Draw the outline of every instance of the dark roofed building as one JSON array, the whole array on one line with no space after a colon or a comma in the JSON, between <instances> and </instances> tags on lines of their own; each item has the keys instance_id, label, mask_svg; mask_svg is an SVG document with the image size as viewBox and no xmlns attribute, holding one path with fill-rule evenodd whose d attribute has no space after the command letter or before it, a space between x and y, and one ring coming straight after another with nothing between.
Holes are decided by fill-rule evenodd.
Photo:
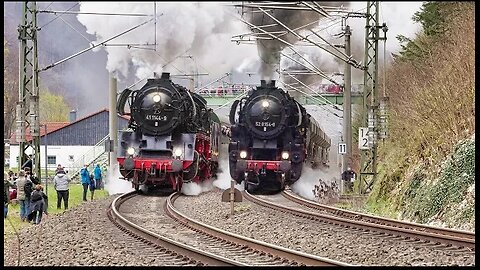
<instances>
[{"instance_id":1,"label":"dark roofed building","mask_svg":"<svg viewBox=\"0 0 480 270\"><path fill-rule=\"evenodd\" d=\"M47 134L46 139L44 133L44 127L41 128L40 149L40 154L41 158L40 163L42 168L45 167L44 152L45 146L45 138L47 144L48 168L56 168L57 164L60 164L68 169L74 169L81 164L92 162L98 160L98 155L104 152L104 140L109 133L109 112L106 108L102 110L77 120L71 123L65 122L47 123ZM19 154L19 144L15 141L15 137L13 134L10 149L10 163L11 167L17 167L17 158ZM128 117L117 116L118 130L125 129L128 125ZM32 140L28 130L27 130L27 140Z\"/></svg>"}]
</instances>

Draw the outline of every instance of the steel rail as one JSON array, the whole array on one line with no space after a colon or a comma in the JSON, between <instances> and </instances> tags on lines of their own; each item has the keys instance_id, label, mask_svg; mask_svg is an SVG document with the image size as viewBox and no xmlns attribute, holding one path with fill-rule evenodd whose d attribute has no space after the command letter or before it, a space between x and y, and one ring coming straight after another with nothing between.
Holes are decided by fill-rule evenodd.
<instances>
[{"instance_id":1,"label":"steel rail","mask_svg":"<svg viewBox=\"0 0 480 270\"><path fill-rule=\"evenodd\" d=\"M363 220L370 223L380 224L396 228L402 228L434 234L441 236L448 236L465 239L468 242L475 243L475 233L466 231L431 226L427 225L381 217L375 216L369 214L356 212L310 201L293 194L291 191L283 191L281 194L287 199L314 209L322 210L335 215L358 220Z\"/></svg>"},{"instance_id":2,"label":"steel rail","mask_svg":"<svg viewBox=\"0 0 480 270\"><path fill-rule=\"evenodd\" d=\"M389 226L385 225L356 220L349 218L344 218L330 215L311 212L296 208L289 207L264 200L245 191L244 196L246 199L263 206L274 209L290 213L299 216L328 223L346 227L348 228L353 227L366 230L367 231L373 231L390 236L398 235L410 239L418 240L422 239L437 244L443 243L449 245L454 245L460 247L466 247L474 250L475 246L475 240L459 237L447 235L441 235L429 232L417 231L409 229Z\"/></svg>"},{"instance_id":3,"label":"steel rail","mask_svg":"<svg viewBox=\"0 0 480 270\"><path fill-rule=\"evenodd\" d=\"M120 213L119 208L123 202L137 195L135 191L134 192L126 193L114 199L111 205L110 212L114 221L118 223L122 226L129 229L135 234L146 240L164 248L175 252L195 261L203 263L207 265L220 266L245 266L245 265L235 261L192 247L177 241L172 240L160 235L143 228L128 220Z\"/></svg>"},{"instance_id":4,"label":"steel rail","mask_svg":"<svg viewBox=\"0 0 480 270\"><path fill-rule=\"evenodd\" d=\"M180 222L189 226L226 240L232 242L247 246L253 249L270 254L305 265L336 266L351 266L353 265L321 257L286 248L236 234L214 227L193 219L178 211L174 206L174 201L180 196L178 193L174 193L168 198L165 206L167 213Z\"/></svg>"}]
</instances>

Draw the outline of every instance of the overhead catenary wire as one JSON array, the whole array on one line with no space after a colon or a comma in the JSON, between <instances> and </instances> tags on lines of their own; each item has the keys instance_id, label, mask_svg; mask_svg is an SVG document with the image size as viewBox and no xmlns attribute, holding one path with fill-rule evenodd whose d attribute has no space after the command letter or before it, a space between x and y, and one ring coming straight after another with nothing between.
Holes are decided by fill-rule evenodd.
<instances>
[{"instance_id":1,"label":"overhead catenary wire","mask_svg":"<svg viewBox=\"0 0 480 270\"><path fill-rule=\"evenodd\" d=\"M78 5L79 5L79 2L78 2L64 12L59 12L60 13L59 15L55 14L57 16L42 26L38 28L41 29L57 19L64 14L66 14L65 12L66 12L72 9Z\"/></svg>"},{"instance_id":2,"label":"overhead catenary wire","mask_svg":"<svg viewBox=\"0 0 480 270\"><path fill-rule=\"evenodd\" d=\"M309 61L305 61L313 67L316 69L313 69L302 63L298 60L297 60L292 57L281 52L280 54L285 57L304 67L318 75L327 80L335 84L335 85L339 85L338 83L329 77L322 71L317 68L311 63ZM294 48L289 47L294 53L294 55L298 55L303 59L305 60L305 58L301 56L298 52L293 49Z\"/></svg>"},{"instance_id":3,"label":"overhead catenary wire","mask_svg":"<svg viewBox=\"0 0 480 270\"><path fill-rule=\"evenodd\" d=\"M86 40L90 43L88 44L92 44L92 41L91 41L75 28L69 23L67 21L60 17L57 17L61 20L68 26L80 35Z\"/></svg>"},{"instance_id":4,"label":"overhead catenary wire","mask_svg":"<svg viewBox=\"0 0 480 270\"><path fill-rule=\"evenodd\" d=\"M36 12L43 13L47 13L58 14L56 13L75 15L83 15L81 14L88 15L95 15L114 16L125 16L144 17L153 17L154 15L149 14L129 13L112 13L92 12L83 12L77 11L79 12L73 11L68 11L70 10L64 11L44 10L39 10ZM79 3L75 4L78 5Z\"/></svg>"},{"instance_id":5,"label":"overhead catenary wire","mask_svg":"<svg viewBox=\"0 0 480 270\"><path fill-rule=\"evenodd\" d=\"M313 92L317 94L319 94L319 93L315 91L309 86L304 83L294 76L290 74L287 72L286 74L302 85L306 88ZM336 109L342 111L342 109L341 109L334 104L324 97L320 95L320 97L324 99L328 104L333 106ZM313 96L312 94L311 96Z\"/></svg>"},{"instance_id":6,"label":"overhead catenary wire","mask_svg":"<svg viewBox=\"0 0 480 270\"><path fill-rule=\"evenodd\" d=\"M53 1L44 9L48 9L55 1Z\"/></svg>"},{"instance_id":7,"label":"overhead catenary wire","mask_svg":"<svg viewBox=\"0 0 480 270\"><path fill-rule=\"evenodd\" d=\"M60 64L73 58L84 53L104 44L105 44L109 41L114 39L135 29L144 25L152 21L153 19L154 18L151 19L131 28L104 41L83 50L75 54L61 60L57 62L51 64L39 70L40 71L45 71Z\"/></svg>"},{"instance_id":8,"label":"overhead catenary wire","mask_svg":"<svg viewBox=\"0 0 480 270\"><path fill-rule=\"evenodd\" d=\"M196 89L195 90L195 91L193 92L198 93L203 89L223 79L231 75L231 73L226 73L225 75L207 84L206 85Z\"/></svg>"},{"instance_id":9,"label":"overhead catenary wire","mask_svg":"<svg viewBox=\"0 0 480 270\"><path fill-rule=\"evenodd\" d=\"M288 84L282 83L282 85L283 85L301 93L312 98L313 99L321 103L322 101L315 97L310 95L307 93L303 91L298 88ZM332 114L337 117L342 118L342 116L341 116L336 113L329 110L328 109L321 106L319 106L319 107L327 112Z\"/></svg>"},{"instance_id":10,"label":"overhead catenary wire","mask_svg":"<svg viewBox=\"0 0 480 270\"><path fill-rule=\"evenodd\" d=\"M331 54L341 60L349 64L352 64L354 67L359 68L360 66L354 61L352 61L351 56L348 56L343 52L331 44L325 39L310 29L311 32L327 44L328 44L332 47L339 53L343 56L347 58L347 59L342 58L337 55L334 54L325 48L319 46L314 42L307 38L297 33L272 15L267 12L260 7L257 8L262 11L266 15L268 16L279 24L286 29L292 34L296 36L299 40L304 40L309 42L319 48Z\"/></svg>"},{"instance_id":11,"label":"overhead catenary wire","mask_svg":"<svg viewBox=\"0 0 480 270\"><path fill-rule=\"evenodd\" d=\"M241 98L246 95L248 91L245 91L245 92L237 96L233 99L229 101L214 109L212 110L215 111L216 111L226 106L235 100L236 100L240 98Z\"/></svg>"}]
</instances>

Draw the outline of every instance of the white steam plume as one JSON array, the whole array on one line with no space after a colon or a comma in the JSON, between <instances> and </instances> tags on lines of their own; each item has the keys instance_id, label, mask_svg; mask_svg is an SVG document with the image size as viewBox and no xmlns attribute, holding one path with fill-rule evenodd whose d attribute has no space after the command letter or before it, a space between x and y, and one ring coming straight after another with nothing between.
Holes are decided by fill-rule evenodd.
<instances>
[{"instance_id":1,"label":"white steam plume","mask_svg":"<svg viewBox=\"0 0 480 270\"><path fill-rule=\"evenodd\" d=\"M213 189L212 180L210 179L198 184L194 182L187 183L183 183L182 186L181 193L191 196L195 196Z\"/></svg>"},{"instance_id":2,"label":"white steam plume","mask_svg":"<svg viewBox=\"0 0 480 270\"><path fill-rule=\"evenodd\" d=\"M107 69L111 72L116 71L125 79L133 72L139 79L143 79L145 75L153 76L153 72L169 71L175 73L181 73L169 65L163 71L162 66L167 62L187 51L186 55L192 55L193 59L183 59L179 62L186 64L179 69L183 72L190 73L197 70L201 73L208 72L210 76L215 77L230 71L245 62L249 63L258 58L255 48L251 46L238 46L230 41L232 36L246 31L246 26L228 13L226 9L234 9L220 3L161 2L157 4L157 51L132 48L106 46L108 54ZM78 15L78 20L87 27L87 33L95 35L97 39L96 43L103 41L149 19L148 17L104 16ZM153 14L154 4L142 2L81 2L80 12L104 12ZM108 43L155 44L155 23L151 22L113 40Z\"/></svg>"},{"instance_id":3,"label":"white steam plume","mask_svg":"<svg viewBox=\"0 0 480 270\"><path fill-rule=\"evenodd\" d=\"M120 179L121 175L119 170L118 168L118 164L114 164L114 168L109 169L108 172L105 183L105 188L110 195L112 195L122 193L127 193L135 190L132 187L132 183L126 180Z\"/></svg>"},{"instance_id":4,"label":"white steam plume","mask_svg":"<svg viewBox=\"0 0 480 270\"><path fill-rule=\"evenodd\" d=\"M213 185L223 190L229 189L231 186L231 180L232 180L229 169L229 165L228 144L221 144L219 148L220 153L219 156L220 156L219 163L219 171L217 174L217 179L213 181ZM235 188L241 191L245 190L244 189L244 184L243 181L240 185L235 183Z\"/></svg>"},{"instance_id":5,"label":"white steam plume","mask_svg":"<svg viewBox=\"0 0 480 270\"><path fill-rule=\"evenodd\" d=\"M231 178L229 170L228 149L228 144L221 144L219 148L219 170L217 173L217 178L208 180L199 184L193 183L195 182L184 184L182 186L182 193L186 195L198 195L201 193L206 192L212 190L214 186L223 190L229 189L231 184ZM240 184L235 184L235 188L241 191L244 191L243 182Z\"/></svg>"},{"instance_id":6,"label":"white steam plume","mask_svg":"<svg viewBox=\"0 0 480 270\"><path fill-rule=\"evenodd\" d=\"M322 166L317 169L312 169L308 164L304 164L301 177L298 181L291 186L292 190L293 191L303 197L314 200L314 195L312 191L315 185L319 185L319 178L330 186L332 181L336 181L338 186L340 186L341 164L341 157L339 156L337 151L339 143L341 139L342 127L342 119L335 116L319 106L311 105L306 105L305 107L307 111L320 125L323 131L328 135L331 140L331 145L329 153L329 160L328 167ZM336 112L341 115L341 112Z\"/></svg>"}]
</instances>

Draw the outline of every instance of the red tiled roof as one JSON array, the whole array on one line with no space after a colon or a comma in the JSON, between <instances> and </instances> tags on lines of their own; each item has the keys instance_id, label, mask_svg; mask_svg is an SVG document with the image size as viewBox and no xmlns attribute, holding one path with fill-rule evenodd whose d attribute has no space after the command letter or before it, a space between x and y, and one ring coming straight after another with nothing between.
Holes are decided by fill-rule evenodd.
<instances>
[{"instance_id":1,"label":"red tiled roof","mask_svg":"<svg viewBox=\"0 0 480 270\"><path fill-rule=\"evenodd\" d=\"M66 126L70 124L69 122L48 122L46 123L40 123L40 125L42 125L46 124L47 126L47 132L48 134ZM28 141L32 140L32 137L30 131L30 127L26 127L26 140ZM16 140L15 130L10 138L10 144L18 144ZM40 129L40 136L46 135L45 134L45 127L41 126Z\"/></svg>"}]
</instances>

